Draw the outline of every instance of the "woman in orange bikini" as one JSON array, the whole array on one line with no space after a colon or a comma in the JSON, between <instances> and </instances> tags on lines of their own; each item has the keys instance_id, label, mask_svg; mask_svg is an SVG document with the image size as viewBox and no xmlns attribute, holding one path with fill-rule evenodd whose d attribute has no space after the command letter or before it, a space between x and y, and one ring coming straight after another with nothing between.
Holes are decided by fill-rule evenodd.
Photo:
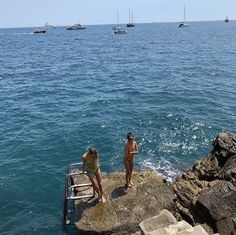
<instances>
[{"instance_id":1,"label":"woman in orange bikini","mask_svg":"<svg viewBox=\"0 0 236 235\"><path fill-rule=\"evenodd\" d=\"M99 158L97 150L94 148L89 148L89 150L82 156L83 162L83 173L86 167L87 174L93 186L94 191L98 194L100 203L105 203L106 201L106 200L103 195L103 191L101 182L102 176L102 174L99 165Z\"/></svg>"},{"instance_id":2,"label":"woman in orange bikini","mask_svg":"<svg viewBox=\"0 0 236 235\"><path fill-rule=\"evenodd\" d=\"M124 163L125 168L126 170L126 174L125 178L126 182L126 187L131 187L134 185L132 181L131 180L133 168L133 163L134 155L138 153L138 147L137 143L134 139L134 137L132 133L130 131L127 135L127 141L125 145Z\"/></svg>"}]
</instances>

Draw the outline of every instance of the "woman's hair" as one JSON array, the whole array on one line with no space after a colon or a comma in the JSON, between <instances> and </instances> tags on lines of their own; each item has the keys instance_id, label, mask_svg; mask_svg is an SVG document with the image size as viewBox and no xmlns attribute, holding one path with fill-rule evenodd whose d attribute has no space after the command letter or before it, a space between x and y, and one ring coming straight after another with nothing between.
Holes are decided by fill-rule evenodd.
<instances>
[{"instance_id":1,"label":"woman's hair","mask_svg":"<svg viewBox=\"0 0 236 235\"><path fill-rule=\"evenodd\" d=\"M127 135L127 139L129 140L134 139L134 134L133 136L132 132L128 132Z\"/></svg>"},{"instance_id":2,"label":"woman's hair","mask_svg":"<svg viewBox=\"0 0 236 235\"><path fill-rule=\"evenodd\" d=\"M88 149L88 154L96 157L98 156L98 153L96 149L97 148L91 147Z\"/></svg>"}]
</instances>

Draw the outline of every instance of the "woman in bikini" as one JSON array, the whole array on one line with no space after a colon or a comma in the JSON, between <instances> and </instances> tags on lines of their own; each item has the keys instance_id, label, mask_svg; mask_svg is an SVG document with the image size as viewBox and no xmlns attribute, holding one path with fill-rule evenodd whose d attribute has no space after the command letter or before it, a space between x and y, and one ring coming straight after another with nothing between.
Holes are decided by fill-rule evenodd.
<instances>
[{"instance_id":1,"label":"woman in bikini","mask_svg":"<svg viewBox=\"0 0 236 235\"><path fill-rule=\"evenodd\" d=\"M98 194L100 203L105 203L106 201L106 200L103 195L103 191L101 182L102 178L102 174L99 165L99 158L97 150L94 148L89 148L89 150L82 156L83 162L83 173L86 168L87 174L93 186L94 191Z\"/></svg>"},{"instance_id":2,"label":"woman in bikini","mask_svg":"<svg viewBox=\"0 0 236 235\"><path fill-rule=\"evenodd\" d=\"M125 145L124 163L124 164L126 171L125 179L126 181L126 187L131 187L134 185L132 181L131 180L133 168L133 165L134 155L138 153L138 147L137 143L134 139L134 137L132 133L130 131L127 135L127 141Z\"/></svg>"}]
</instances>

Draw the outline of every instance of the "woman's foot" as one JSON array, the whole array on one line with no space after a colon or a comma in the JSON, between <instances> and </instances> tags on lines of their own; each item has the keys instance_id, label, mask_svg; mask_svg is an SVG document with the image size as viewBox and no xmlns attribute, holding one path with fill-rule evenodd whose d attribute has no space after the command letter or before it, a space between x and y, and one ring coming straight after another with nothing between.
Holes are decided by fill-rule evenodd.
<instances>
[{"instance_id":1,"label":"woman's foot","mask_svg":"<svg viewBox=\"0 0 236 235\"><path fill-rule=\"evenodd\" d=\"M130 183L129 184L125 184L125 187L131 188L132 186Z\"/></svg>"},{"instance_id":2,"label":"woman's foot","mask_svg":"<svg viewBox=\"0 0 236 235\"><path fill-rule=\"evenodd\" d=\"M99 200L99 203L103 203L101 204L106 203L106 200L103 195Z\"/></svg>"},{"instance_id":3,"label":"woman's foot","mask_svg":"<svg viewBox=\"0 0 236 235\"><path fill-rule=\"evenodd\" d=\"M134 183L130 181L129 185L130 184L132 186L134 186Z\"/></svg>"}]
</instances>

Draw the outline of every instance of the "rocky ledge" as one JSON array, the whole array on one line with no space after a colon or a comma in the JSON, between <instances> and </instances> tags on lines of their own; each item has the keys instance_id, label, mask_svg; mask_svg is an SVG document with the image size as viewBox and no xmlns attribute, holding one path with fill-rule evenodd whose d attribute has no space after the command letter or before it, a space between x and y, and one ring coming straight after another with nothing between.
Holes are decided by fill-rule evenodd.
<instances>
[{"instance_id":1,"label":"rocky ledge","mask_svg":"<svg viewBox=\"0 0 236 235\"><path fill-rule=\"evenodd\" d=\"M222 235L232 235L236 234L236 135L231 133L220 133L213 143L213 149L204 159L196 163L191 170L185 173L180 177L176 178L174 182L170 184L163 178L152 172L135 172L133 179L135 186L127 189L124 185L124 172L118 172L112 173L103 176L103 186L107 203L103 204L98 203L96 198L88 200L81 200L75 201L75 224L81 234L154 234L190 234L212 234L217 232ZM163 222L166 218L159 218L162 213L166 214L166 209L173 214L176 221L171 220L172 222L163 227ZM74 178L74 181L86 182L87 176L81 175L82 178ZM145 224L150 224L146 221L152 221L154 232L150 228L145 228ZM91 193L91 188L78 192L78 194Z\"/></svg>"},{"instance_id":2,"label":"rocky ledge","mask_svg":"<svg viewBox=\"0 0 236 235\"><path fill-rule=\"evenodd\" d=\"M177 196L176 202L176 206L181 215L184 219L192 224L196 224L198 223L207 226L213 230L213 232L217 232L223 235L231 235L236 234L236 135L231 133L220 133L213 142L213 149L204 159L196 163L192 168L192 170L187 172L173 182L172 186Z\"/></svg>"}]
</instances>

